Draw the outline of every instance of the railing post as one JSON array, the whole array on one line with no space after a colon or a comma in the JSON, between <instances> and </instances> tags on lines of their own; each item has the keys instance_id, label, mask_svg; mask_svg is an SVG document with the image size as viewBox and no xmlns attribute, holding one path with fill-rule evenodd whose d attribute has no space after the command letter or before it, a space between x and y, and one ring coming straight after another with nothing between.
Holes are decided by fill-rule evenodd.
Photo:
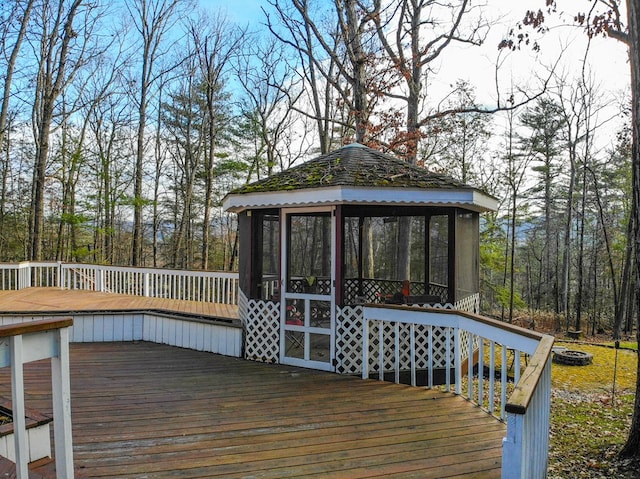
<instances>
[{"instance_id":1,"label":"railing post","mask_svg":"<svg viewBox=\"0 0 640 479\"><path fill-rule=\"evenodd\" d=\"M24 289L30 287L31 287L31 267L29 262L22 262L18 264L18 290Z\"/></svg>"},{"instance_id":2,"label":"railing post","mask_svg":"<svg viewBox=\"0 0 640 479\"><path fill-rule=\"evenodd\" d=\"M145 297L149 297L150 295L150 290L149 273L144 271L143 276L143 296Z\"/></svg>"},{"instance_id":3,"label":"railing post","mask_svg":"<svg viewBox=\"0 0 640 479\"><path fill-rule=\"evenodd\" d=\"M521 479L523 452L524 415L513 413L507 413L507 435L503 440L502 465L502 479Z\"/></svg>"},{"instance_id":4,"label":"railing post","mask_svg":"<svg viewBox=\"0 0 640 479\"><path fill-rule=\"evenodd\" d=\"M368 320L363 314L363 327L362 350L362 379L368 379L369 375L369 329Z\"/></svg>"},{"instance_id":5,"label":"railing post","mask_svg":"<svg viewBox=\"0 0 640 479\"><path fill-rule=\"evenodd\" d=\"M62 272L62 262L58 260L56 271L56 284L60 289L64 289L64 286L62 282L63 277Z\"/></svg>"},{"instance_id":6,"label":"railing post","mask_svg":"<svg viewBox=\"0 0 640 479\"><path fill-rule=\"evenodd\" d=\"M104 270L101 266L96 269L95 284L95 290L101 292L105 291L104 290Z\"/></svg>"},{"instance_id":7,"label":"railing post","mask_svg":"<svg viewBox=\"0 0 640 479\"><path fill-rule=\"evenodd\" d=\"M20 335L10 337L9 341L10 347L12 379L12 406L14 433L16 474L18 479L28 479L29 475L28 471L29 453L27 438L25 414L24 395L23 356L23 337Z\"/></svg>"},{"instance_id":8,"label":"railing post","mask_svg":"<svg viewBox=\"0 0 640 479\"><path fill-rule=\"evenodd\" d=\"M68 265L61 263L60 264L60 277L61 275L60 283L59 285L61 289L71 289L69 285Z\"/></svg>"},{"instance_id":9,"label":"railing post","mask_svg":"<svg viewBox=\"0 0 640 479\"><path fill-rule=\"evenodd\" d=\"M72 440L70 379L69 372L70 368L69 353L69 328L62 328L57 330L58 356L51 358L52 384L52 394L54 414L54 429L55 451L56 471L59 477L73 479L74 475Z\"/></svg>"},{"instance_id":10,"label":"railing post","mask_svg":"<svg viewBox=\"0 0 640 479\"><path fill-rule=\"evenodd\" d=\"M459 327L454 328L454 354L455 376L455 392L457 395L461 395L462 379L462 354L461 350L462 346L461 337L461 332Z\"/></svg>"},{"instance_id":11,"label":"railing post","mask_svg":"<svg viewBox=\"0 0 640 479\"><path fill-rule=\"evenodd\" d=\"M385 354L384 345L385 347L384 338L384 321L377 321L378 331L378 376L380 381L384 380L384 366Z\"/></svg>"}]
</instances>

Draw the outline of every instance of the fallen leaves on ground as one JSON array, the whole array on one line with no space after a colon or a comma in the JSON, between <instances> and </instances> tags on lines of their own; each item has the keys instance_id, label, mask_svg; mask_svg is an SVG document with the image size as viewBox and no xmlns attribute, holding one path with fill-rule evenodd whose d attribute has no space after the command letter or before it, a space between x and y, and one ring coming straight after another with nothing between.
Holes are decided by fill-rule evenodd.
<instances>
[{"instance_id":1,"label":"fallen leaves on ground","mask_svg":"<svg viewBox=\"0 0 640 479\"><path fill-rule=\"evenodd\" d=\"M628 435L633 408L637 363L637 352L619 350L616 369L615 349L583 344L579 345L556 343L556 345L588 352L594 355L593 364L588 366L566 366L553 363L552 369L552 400L548 479L583 478L605 478L640 479L640 462L619 459L618 454ZM614 368L616 372L616 390L613 396L613 386Z\"/></svg>"}]
</instances>

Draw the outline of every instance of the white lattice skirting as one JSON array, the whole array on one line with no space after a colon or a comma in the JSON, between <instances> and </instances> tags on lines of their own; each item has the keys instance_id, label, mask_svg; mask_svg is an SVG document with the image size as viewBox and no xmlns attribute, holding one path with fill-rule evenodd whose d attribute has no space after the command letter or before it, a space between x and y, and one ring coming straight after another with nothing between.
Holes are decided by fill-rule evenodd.
<instances>
[{"instance_id":1,"label":"white lattice skirting","mask_svg":"<svg viewBox=\"0 0 640 479\"><path fill-rule=\"evenodd\" d=\"M455 303L455 309L462 311L471 312L469 313L479 314L480 310L480 299L479 294L476 293L465 298Z\"/></svg>"},{"instance_id":2,"label":"white lattice skirting","mask_svg":"<svg viewBox=\"0 0 640 479\"><path fill-rule=\"evenodd\" d=\"M241 292L239 313L245 332L245 359L273 363L279 363L280 327L280 302L257 300L248 300ZM336 341L335 346L336 372L342 374L362 374L362 354L363 306L354 306L336 307ZM417 326L415 330L415 346L416 368L421 369L447 367L447 328L424 326ZM383 332L384 356L383 366L385 371L392 370L395 353L395 341L393 325L387 323ZM399 343L400 347L401 369L409 370L411 365L410 348L410 329L408 325L401 325ZM379 328L375 324L370 327L369 354L371 362L370 371L375 372L379 370ZM456 304L457 308L452 303L429 305L433 308L454 309L463 309L468 306L472 312L478 305L477 295ZM463 359L467 357L468 347L462 347L461 354ZM467 343L466 333L462 332L461 340L463 345ZM453 360L453 352L449 357L449 365ZM450 335L450 346L454 338Z\"/></svg>"},{"instance_id":3,"label":"white lattice skirting","mask_svg":"<svg viewBox=\"0 0 640 479\"><path fill-rule=\"evenodd\" d=\"M363 307L359 305L354 306L338 307L336 314L336 372L343 374L355 374L362 371L362 353Z\"/></svg>"},{"instance_id":4,"label":"white lattice skirting","mask_svg":"<svg viewBox=\"0 0 640 479\"><path fill-rule=\"evenodd\" d=\"M239 308L240 318L245 330L245 358L251 360L272 363L279 363L280 327L280 302L257 300L248 300L245 307Z\"/></svg>"}]
</instances>

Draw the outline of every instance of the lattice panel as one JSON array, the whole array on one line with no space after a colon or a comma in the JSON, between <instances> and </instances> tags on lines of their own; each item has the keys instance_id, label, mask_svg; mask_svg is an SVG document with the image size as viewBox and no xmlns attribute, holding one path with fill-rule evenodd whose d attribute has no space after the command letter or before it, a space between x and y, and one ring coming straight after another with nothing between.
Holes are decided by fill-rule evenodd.
<instances>
[{"instance_id":1,"label":"lattice panel","mask_svg":"<svg viewBox=\"0 0 640 479\"><path fill-rule=\"evenodd\" d=\"M383 366L385 371L393 371L395 367L396 340L395 339L395 323L385 323L383 334L383 353L384 357ZM399 337L398 341L400 370L406 370L410 369L411 363L411 353L410 349L411 339L410 325L406 324L400 324L398 330ZM369 345L370 349L369 353L372 363L369 368L373 371L378 372L380 367L379 356L379 322L371 324L371 333Z\"/></svg>"},{"instance_id":2,"label":"lattice panel","mask_svg":"<svg viewBox=\"0 0 640 479\"><path fill-rule=\"evenodd\" d=\"M338 308L337 314L336 343L336 372L343 374L358 374L362 372L362 306ZM440 327L433 327L418 325L415 329L415 340L416 368L425 370L430 366L436 368L447 368L447 356L446 352L447 340L446 336L448 328ZM384 351L384 359L383 366L386 371L394 371L395 347L394 327L393 323L386 323L383 335ZM371 372L379 372L379 322L371 322L369 330L369 368ZM399 327L400 338L399 342L400 350L400 370L409 370L411 365L410 344L410 326L404 324ZM468 356L467 351L468 332L461 332L462 346L461 355L464 360ZM454 334L450 332L450 344L452 351L450 355L451 367L454 360ZM432 362L429 357L429 335L432 335ZM453 305L447 304L438 307L450 309Z\"/></svg>"},{"instance_id":3,"label":"lattice panel","mask_svg":"<svg viewBox=\"0 0 640 479\"><path fill-rule=\"evenodd\" d=\"M474 351L479 348L479 343L481 339L480 337L469 332L461 329L460 339L461 343L461 357L463 361L468 359L469 355L469 341L472 341Z\"/></svg>"},{"instance_id":4,"label":"lattice panel","mask_svg":"<svg viewBox=\"0 0 640 479\"><path fill-rule=\"evenodd\" d=\"M455 303L455 309L472 313L477 314L479 313L479 294L473 294Z\"/></svg>"},{"instance_id":5,"label":"lattice panel","mask_svg":"<svg viewBox=\"0 0 640 479\"><path fill-rule=\"evenodd\" d=\"M355 304L359 301L366 303L372 303L377 301L374 294L373 296L367 294L359 295L358 282L355 280L346 279L344 283L344 299L345 303L350 304Z\"/></svg>"},{"instance_id":6,"label":"lattice panel","mask_svg":"<svg viewBox=\"0 0 640 479\"><path fill-rule=\"evenodd\" d=\"M356 279L346 279L344 288L345 302L351 304L355 304L357 298L361 298L366 303L371 303L380 302L387 295L391 296L401 291L403 283L402 281L367 279L362 279L362 293L359 292L359 281ZM425 295L425 290L424 284L419 282L411 282L411 295Z\"/></svg>"},{"instance_id":7,"label":"lattice panel","mask_svg":"<svg viewBox=\"0 0 640 479\"><path fill-rule=\"evenodd\" d=\"M447 356L446 352L447 340L446 334L448 328L423 326L419 325L415 327L415 352L416 368L425 370L430 367L437 368L447 368ZM395 332L393 323L385 323L383 335L384 353L383 365L385 372L392 372L395 367ZM411 354L410 345L411 338L410 325L404 324L399 326L400 371L411 370ZM372 322L370 326L369 353L371 371L379 372L379 322ZM452 351L450 355L450 367L453 367L454 357L454 339L453 332L451 332L450 343ZM432 350L433 358L430 362L429 349L429 338L432 334ZM463 358L467 357L463 351Z\"/></svg>"},{"instance_id":8,"label":"lattice panel","mask_svg":"<svg viewBox=\"0 0 640 479\"><path fill-rule=\"evenodd\" d=\"M362 306L338 308L336 320L336 371L341 374L360 374L362 370L362 346L363 310ZM415 341L416 369L425 370L429 367L438 368L453 367L455 355L455 339L453 330L450 331L450 365L447 364L447 332L449 328L419 325L415 327ZM386 372L394 370L395 352L395 346L394 327L393 323L386 323L383 331L384 355L383 366ZM371 372L379 372L379 322L375 321L370 323L369 332L369 368ZM399 326L400 370L409 370L411 366L411 358L410 347L411 342L409 325L405 324ZM464 361L468 356L468 342L471 334L462 330L460 335L461 345L461 357ZM434 306L444 309L453 309L453 304L448 303ZM429 357L429 336L432 336L432 358ZM478 346L478 338L473 336L475 350Z\"/></svg>"},{"instance_id":9,"label":"lattice panel","mask_svg":"<svg viewBox=\"0 0 640 479\"><path fill-rule=\"evenodd\" d=\"M336 317L336 372L343 374L357 374L362 372L362 346L363 306L346 306L348 307L337 308Z\"/></svg>"},{"instance_id":10,"label":"lattice panel","mask_svg":"<svg viewBox=\"0 0 640 479\"><path fill-rule=\"evenodd\" d=\"M239 290L238 295L238 310L239 318L242 323L245 328L246 326L246 320L248 317L249 306L248 303L248 299L242 290Z\"/></svg>"},{"instance_id":11,"label":"lattice panel","mask_svg":"<svg viewBox=\"0 0 640 479\"><path fill-rule=\"evenodd\" d=\"M448 296L448 287L446 286L433 283L429 283L429 290L428 294L431 295L438 296L441 298L447 298Z\"/></svg>"},{"instance_id":12,"label":"lattice panel","mask_svg":"<svg viewBox=\"0 0 640 479\"><path fill-rule=\"evenodd\" d=\"M376 374L379 370L379 350L378 343L380 322L370 322L369 325L369 342L368 340L369 348L368 354L369 360L369 373L375 372Z\"/></svg>"},{"instance_id":13,"label":"lattice panel","mask_svg":"<svg viewBox=\"0 0 640 479\"><path fill-rule=\"evenodd\" d=\"M415 325L415 345L416 367L418 369L427 369L429 361L429 344L428 340L433 328L422 325ZM409 368L410 366L410 353L409 355ZM410 342L408 347L410 348Z\"/></svg>"},{"instance_id":14,"label":"lattice panel","mask_svg":"<svg viewBox=\"0 0 640 479\"><path fill-rule=\"evenodd\" d=\"M406 370L410 369L411 365L411 332L410 325L406 324L401 324L399 327L399 352L400 370Z\"/></svg>"},{"instance_id":15,"label":"lattice panel","mask_svg":"<svg viewBox=\"0 0 640 479\"><path fill-rule=\"evenodd\" d=\"M309 293L327 295L331 294L331 278L317 278L312 286L309 285L306 279L302 278L300 279L293 279L289 280L289 292L294 293Z\"/></svg>"},{"instance_id":16,"label":"lattice panel","mask_svg":"<svg viewBox=\"0 0 640 479\"><path fill-rule=\"evenodd\" d=\"M456 309L452 303L431 303L426 306L430 308L441 309ZM423 307L425 306L417 305L411 305L414 307Z\"/></svg>"},{"instance_id":17,"label":"lattice panel","mask_svg":"<svg viewBox=\"0 0 640 479\"><path fill-rule=\"evenodd\" d=\"M249 300L247 303L247 315L242 319L245 329L245 358L252 360L273 363L279 362L280 326L280 302L256 300Z\"/></svg>"},{"instance_id":18,"label":"lattice panel","mask_svg":"<svg viewBox=\"0 0 640 479\"><path fill-rule=\"evenodd\" d=\"M417 355L417 369L427 369L431 361L433 368L447 368L447 333L449 330L451 351L450 360L450 365L453 365L454 357L454 341L453 332L449 328L439 327L433 327L423 326L426 330L421 341L416 340L416 342L422 350L421 354ZM432 335L432 349L433 359L429 362L429 335Z\"/></svg>"}]
</instances>

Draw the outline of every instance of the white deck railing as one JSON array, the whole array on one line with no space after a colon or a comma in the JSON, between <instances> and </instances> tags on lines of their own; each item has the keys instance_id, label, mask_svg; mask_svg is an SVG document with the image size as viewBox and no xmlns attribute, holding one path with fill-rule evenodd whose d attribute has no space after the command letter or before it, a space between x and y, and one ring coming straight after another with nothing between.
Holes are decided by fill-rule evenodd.
<instances>
[{"instance_id":1,"label":"white deck railing","mask_svg":"<svg viewBox=\"0 0 640 479\"><path fill-rule=\"evenodd\" d=\"M57 478L73 479L74 475L72 440L69 359L69 328L74 322L70 319L37 321L14 325L0 326L0 367L11 367L12 393L12 411L14 431L16 475L17 479L28 479L29 448L25 417L23 364L51 357L52 394L53 402L55 458Z\"/></svg>"},{"instance_id":2,"label":"white deck railing","mask_svg":"<svg viewBox=\"0 0 640 479\"><path fill-rule=\"evenodd\" d=\"M237 304L238 284L238 273L225 272L191 271L113 266L54 262L23 262L0 264L0 290L15 290L30 287L59 287L63 289L77 289L160 298L231 304Z\"/></svg>"},{"instance_id":3,"label":"white deck railing","mask_svg":"<svg viewBox=\"0 0 640 479\"><path fill-rule=\"evenodd\" d=\"M409 350L411 383L416 386L417 364L426 365L427 386L433 387L434 355L432 338L436 336L441 343L444 339L446 353L445 388L465 397L507 422L507 435L503 442L502 479L528 478L533 479L546 477L549 441L551 381L551 351L554 338L476 315L459 311L439 310L428 310L398 306L366 306L364 310L363 333L363 378L369 378L371 356L376 360L379 378L383 379L386 373L393 373L397 383L400 377L401 354ZM428 346L421 355L415 346L417 333L429 335ZM513 370L513 392L508 396L509 370ZM525 358L527 366L521 374L521 358ZM370 337L370 330L376 331L376 337ZM473 374L476 366L478 373Z\"/></svg>"}]
</instances>

